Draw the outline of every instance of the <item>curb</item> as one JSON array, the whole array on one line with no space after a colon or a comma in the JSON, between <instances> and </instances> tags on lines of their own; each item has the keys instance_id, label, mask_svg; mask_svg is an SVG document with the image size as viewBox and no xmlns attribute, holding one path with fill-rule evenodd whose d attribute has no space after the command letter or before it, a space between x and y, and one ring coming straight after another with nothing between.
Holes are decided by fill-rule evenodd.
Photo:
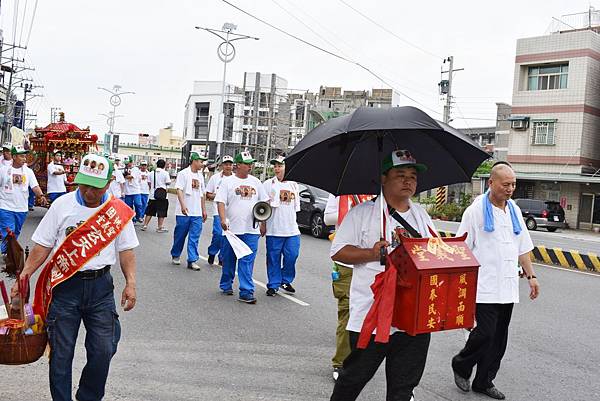
<instances>
[{"instance_id":1,"label":"curb","mask_svg":"<svg viewBox=\"0 0 600 401\"><path fill-rule=\"evenodd\" d=\"M596 253L580 253L579 251L571 250L567 251L559 248L548 248L544 246L535 246L531 253L531 257L532 261L552 265L560 266L566 268L573 268L582 271L588 271L600 273L600 259ZM455 234L447 231L437 231L441 237L453 237Z\"/></svg>"}]
</instances>

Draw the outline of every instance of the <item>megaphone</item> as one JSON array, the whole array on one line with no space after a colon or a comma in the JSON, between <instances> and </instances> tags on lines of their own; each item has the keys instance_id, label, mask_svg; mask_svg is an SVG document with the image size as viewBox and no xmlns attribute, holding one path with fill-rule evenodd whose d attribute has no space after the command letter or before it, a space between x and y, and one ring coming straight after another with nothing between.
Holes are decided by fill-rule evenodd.
<instances>
[{"instance_id":1,"label":"megaphone","mask_svg":"<svg viewBox=\"0 0 600 401\"><path fill-rule=\"evenodd\" d=\"M267 220L271 217L272 213L272 208L269 203L262 201L255 204L253 208L253 225L256 229L256 222L263 222Z\"/></svg>"}]
</instances>

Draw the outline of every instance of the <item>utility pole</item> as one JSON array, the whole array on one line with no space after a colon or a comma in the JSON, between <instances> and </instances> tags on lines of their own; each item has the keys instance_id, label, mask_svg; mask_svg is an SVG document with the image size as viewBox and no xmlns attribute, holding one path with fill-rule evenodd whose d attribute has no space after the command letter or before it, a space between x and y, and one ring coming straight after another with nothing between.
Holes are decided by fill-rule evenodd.
<instances>
[{"instance_id":1,"label":"utility pole","mask_svg":"<svg viewBox=\"0 0 600 401\"><path fill-rule=\"evenodd\" d=\"M129 91L122 91L122 86L114 84L112 90L102 87L98 87L98 89L108 92L111 96L109 100L110 104L113 108L112 112L108 113L113 117L107 116L107 124L109 124L109 133L105 135L104 140L104 151L108 153L112 153L112 148L111 144L112 140L112 136L114 131L114 124L116 116L116 108L122 103L121 95L128 94L135 94L135 92Z\"/></svg>"},{"instance_id":2,"label":"utility pole","mask_svg":"<svg viewBox=\"0 0 600 401\"><path fill-rule=\"evenodd\" d=\"M215 29L196 26L195 29L204 30L216 36L222 40L217 49L217 54L219 58L223 63L223 74L221 98L221 102L218 119L216 146L216 157L220 156L223 139L225 117L224 113L225 105L226 76L227 70L227 64L235 58L236 52L235 48L232 42L237 40L250 39L259 40L259 38L246 35L238 34L231 32L237 29L237 25L230 23L224 23L222 30ZM204 155L208 157L208 154Z\"/></svg>"},{"instance_id":3,"label":"utility pole","mask_svg":"<svg viewBox=\"0 0 600 401\"><path fill-rule=\"evenodd\" d=\"M56 122L56 117L58 114L58 112L62 110L61 107L52 107L50 108L51 112L51 116L50 121L52 123Z\"/></svg>"},{"instance_id":4,"label":"utility pole","mask_svg":"<svg viewBox=\"0 0 600 401\"><path fill-rule=\"evenodd\" d=\"M448 63L448 70L444 71L442 66L441 74L442 78L439 84L440 94L446 96L443 114L443 122L449 125L452 120L451 116L452 100L452 89L453 73L455 72L465 70L462 68L458 69L454 69L453 56L450 56L443 60L443 64ZM436 194L436 206L440 207L448 201L448 186L438 187ZM443 79L443 75L447 73L448 75L447 79Z\"/></svg>"}]
</instances>

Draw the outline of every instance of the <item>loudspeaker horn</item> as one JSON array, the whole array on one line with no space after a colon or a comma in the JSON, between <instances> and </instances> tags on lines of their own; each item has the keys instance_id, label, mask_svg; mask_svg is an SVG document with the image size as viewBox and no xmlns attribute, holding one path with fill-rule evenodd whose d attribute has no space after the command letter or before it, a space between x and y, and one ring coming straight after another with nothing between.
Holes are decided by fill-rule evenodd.
<instances>
[{"instance_id":1,"label":"loudspeaker horn","mask_svg":"<svg viewBox=\"0 0 600 401\"><path fill-rule=\"evenodd\" d=\"M271 217L272 213L272 209L269 203L262 201L255 204L253 208L253 224L255 228L257 222L262 222L267 220Z\"/></svg>"}]
</instances>

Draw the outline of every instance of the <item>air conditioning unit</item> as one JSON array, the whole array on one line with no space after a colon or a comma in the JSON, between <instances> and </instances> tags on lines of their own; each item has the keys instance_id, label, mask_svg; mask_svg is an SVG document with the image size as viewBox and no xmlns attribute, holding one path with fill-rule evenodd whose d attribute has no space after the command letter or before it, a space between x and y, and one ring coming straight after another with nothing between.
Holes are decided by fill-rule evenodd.
<instances>
[{"instance_id":1,"label":"air conditioning unit","mask_svg":"<svg viewBox=\"0 0 600 401\"><path fill-rule=\"evenodd\" d=\"M524 130L528 128L528 120L512 120L511 123L511 128L515 130Z\"/></svg>"}]
</instances>

